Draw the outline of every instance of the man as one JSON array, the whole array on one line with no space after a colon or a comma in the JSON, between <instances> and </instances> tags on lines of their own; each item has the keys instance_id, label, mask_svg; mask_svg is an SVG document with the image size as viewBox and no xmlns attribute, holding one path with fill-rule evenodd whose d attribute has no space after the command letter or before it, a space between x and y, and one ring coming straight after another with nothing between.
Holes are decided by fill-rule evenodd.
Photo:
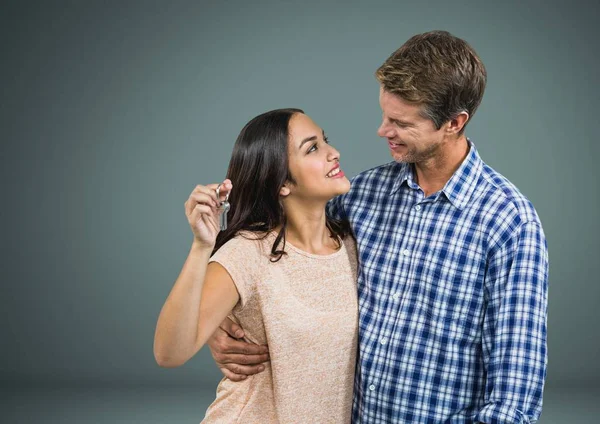
<instances>
[{"instance_id":1,"label":"man","mask_svg":"<svg viewBox=\"0 0 600 424\"><path fill-rule=\"evenodd\" d=\"M543 387L546 373L547 247L540 221L531 203L508 180L482 162L473 143L464 134L465 127L481 102L486 82L486 70L474 50L464 41L440 30L413 36L377 70L383 119L377 134L386 138L394 162L361 173L353 179L350 192L331 201L328 213L349 219L357 240L360 264L358 283L359 303L359 352L354 389L353 423L529 423L537 421L541 412ZM257 347L216 334L211 344L214 357L229 378L239 379L239 375L257 372L266 355ZM224 327L233 336L239 329L225 322Z\"/></svg>"}]
</instances>

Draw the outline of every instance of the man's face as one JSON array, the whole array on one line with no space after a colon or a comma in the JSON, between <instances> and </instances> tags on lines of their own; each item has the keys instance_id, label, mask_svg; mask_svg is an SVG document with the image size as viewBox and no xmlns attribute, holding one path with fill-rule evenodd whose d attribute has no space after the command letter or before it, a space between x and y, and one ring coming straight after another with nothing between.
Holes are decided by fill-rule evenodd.
<instances>
[{"instance_id":1,"label":"man's face","mask_svg":"<svg viewBox=\"0 0 600 424\"><path fill-rule=\"evenodd\" d=\"M388 92L380 88L379 102L383 113L382 122L377 132L380 137L386 137L391 154L395 161L407 163L421 163L437 156L444 141L444 126L438 130L431 119L424 118L421 114L421 106L409 103L397 95Z\"/></svg>"}]
</instances>

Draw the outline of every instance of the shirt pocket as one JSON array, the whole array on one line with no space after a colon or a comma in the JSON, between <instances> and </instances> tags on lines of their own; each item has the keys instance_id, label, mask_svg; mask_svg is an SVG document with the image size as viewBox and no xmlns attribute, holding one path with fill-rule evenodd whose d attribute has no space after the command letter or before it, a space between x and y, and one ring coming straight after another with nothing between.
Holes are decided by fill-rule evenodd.
<instances>
[{"instance_id":1,"label":"shirt pocket","mask_svg":"<svg viewBox=\"0 0 600 424\"><path fill-rule=\"evenodd\" d=\"M468 269L452 272L434 272L422 276L415 280L417 285L415 302L416 318L419 324L438 337L446 338L450 341L470 343L479 339L481 334L484 298L483 293L483 276L479 276Z\"/></svg>"}]
</instances>

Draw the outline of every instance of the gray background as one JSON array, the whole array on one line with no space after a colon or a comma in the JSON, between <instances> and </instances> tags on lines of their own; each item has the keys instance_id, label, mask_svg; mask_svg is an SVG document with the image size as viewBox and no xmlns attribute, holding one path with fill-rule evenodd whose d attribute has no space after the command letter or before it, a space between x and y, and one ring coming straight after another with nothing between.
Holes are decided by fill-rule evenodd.
<instances>
[{"instance_id":1,"label":"gray background","mask_svg":"<svg viewBox=\"0 0 600 424\"><path fill-rule=\"evenodd\" d=\"M195 184L216 182L224 177L234 140L244 124L256 114L279 107L302 107L326 132L342 155L342 165L349 175L391 160L385 142L375 134L381 118L374 70L412 34L443 28L469 41L488 67L488 87L481 106L467 130L486 162L513 181L536 206L546 233L550 250L549 343L548 389L599 388L600 271L597 112L600 88L598 12L583 2L377 1L368 2L305 1L251 2L235 0L226 2L96 1L2 2L0 28L2 55L1 131L2 237L2 342L0 376L5 388L74 387L153 387L186 386L209 389L208 403L220 376L207 349L178 370L161 370L153 361L152 346L156 317L185 259L192 237L183 212L183 203ZM191 415L201 419L204 406Z\"/></svg>"}]
</instances>

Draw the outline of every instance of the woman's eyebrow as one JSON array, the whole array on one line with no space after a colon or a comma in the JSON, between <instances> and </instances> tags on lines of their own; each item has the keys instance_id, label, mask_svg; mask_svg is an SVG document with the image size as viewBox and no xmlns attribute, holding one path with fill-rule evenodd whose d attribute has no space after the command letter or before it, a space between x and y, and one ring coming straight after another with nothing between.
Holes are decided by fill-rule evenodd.
<instances>
[{"instance_id":1,"label":"woman's eyebrow","mask_svg":"<svg viewBox=\"0 0 600 424\"><path fill-rule=\"evenodd\" d=\"M313 135L313 136L305 138L300 144L299 149L301 149L304 144L311 141L315 141L317 140L317 136Z\"/></svg>"}]
</instances>

